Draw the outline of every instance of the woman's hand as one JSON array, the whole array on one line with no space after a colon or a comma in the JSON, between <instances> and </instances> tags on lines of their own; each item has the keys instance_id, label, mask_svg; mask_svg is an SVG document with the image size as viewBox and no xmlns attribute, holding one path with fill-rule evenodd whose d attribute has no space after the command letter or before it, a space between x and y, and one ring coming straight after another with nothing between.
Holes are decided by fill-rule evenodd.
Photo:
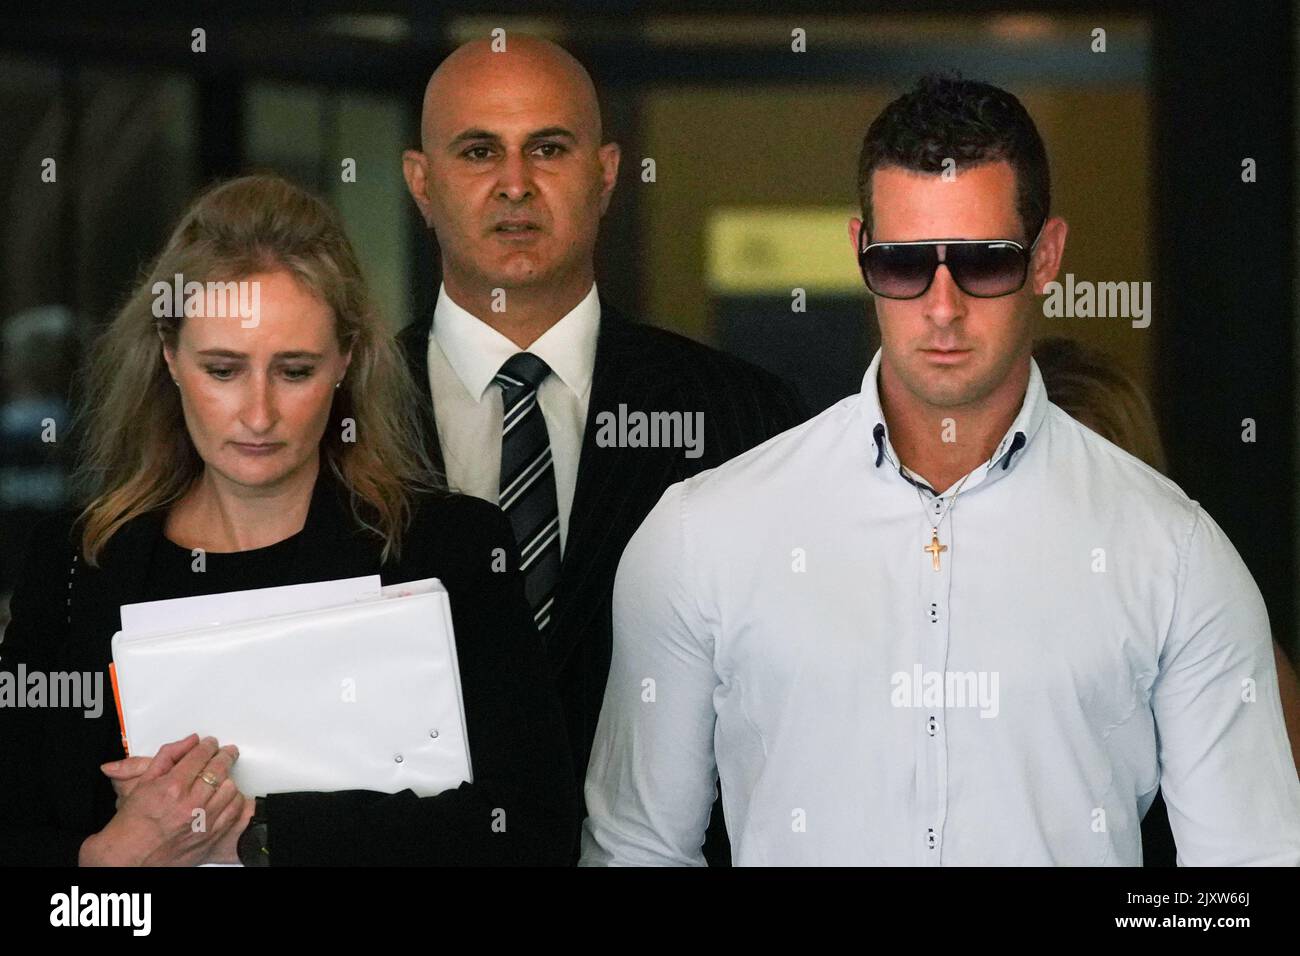
<instances>
[{"instance_id":1,"label":"woman's hand","mask_svg":"<svg viewBox=\"0 0 1300 956\"><path fill-rule=\"evenodd\" d=\"M117 798L115 806L120 811L124 801L142 780L159 777L171 770L179 759L185 755L200 740L195 733L186 738L164 745L153 758L138 756L102 764L100 769L111 781ZM236 755L238 750L230 745Z\"/></svg>"},{"instance_id":2,"label":"woman's hand","mask_svg":"<svg viewBox=\"0 0 1300 956\"><path fill-rule=\"evenodd\" d=\"M237 833L231 836L231 829L247 818L250 801L242 795L228 775L239 753L233 745L219 748L216 738L191 736L164 746L153 759L131 758L104 766L104 772L113 778L118 797L118 812L103 830L91 836L81 845L80 865L198 865L220 850L220 856Z\"/></svg>"}]
</instances>

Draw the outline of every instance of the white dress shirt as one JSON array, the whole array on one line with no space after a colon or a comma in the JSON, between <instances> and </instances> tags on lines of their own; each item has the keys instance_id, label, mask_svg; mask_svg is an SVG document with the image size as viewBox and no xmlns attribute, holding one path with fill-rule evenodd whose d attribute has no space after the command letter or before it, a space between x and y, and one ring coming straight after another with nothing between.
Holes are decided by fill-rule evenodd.
<instances>
[{"instance_id":1,"label":"white dress shirt","mask_svg":"<svg viewBox=\"0 0 1300 956\"><path fill-rule=\"evenodd\" d=\"M1019 414L989 461L973 470L941 528L940 571L927 551L936 509L947 508L952 488L938 498L903 475L889 439L877 393L878 352L858 394L722 466L670 487L625 550L615 582L613 659L586 783L583 864L704 864L701 848L719 775L734 861L740 865L1140 865L1140 819L1162 786L1181 864L1300 864L1300 787L1284 727L1266 610L1254 581L1220 527L1176 485L1050 405L1036 364Z\"/></svg>"},{"instance_id":2,"label":"white dress shirt","mask_svg":"<svg viewBox=\"0 0 1300 956\"><path fill-rule=\"evenodd\" d=\"M428 347L428 365L435 418L450 488L498 504L503 413L501 388L492 381L506 360L523 349L451 300L444 287L440 287ZM590 395L601 311L595 283L583 300L525 350L544 360L552 371L538 389L538 399L548 431L555 475L562 552L565 546Z\"/></svg>"}]
</instances>

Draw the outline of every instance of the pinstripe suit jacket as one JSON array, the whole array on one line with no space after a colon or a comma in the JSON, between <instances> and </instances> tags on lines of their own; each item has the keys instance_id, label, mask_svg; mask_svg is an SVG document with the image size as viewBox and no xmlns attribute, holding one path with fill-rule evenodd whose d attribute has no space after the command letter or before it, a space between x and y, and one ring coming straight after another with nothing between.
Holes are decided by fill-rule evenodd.
<instances>
[{"instance_id":1,"label":"pinstripe suit jacket","mask_svg":"<svg viewBox=\"0 0 1300 956\"><path fill-rule=\"evenodd\" d=\"M555 610L555 625L547 656L562 701L579 787L585 774L608 671L612 641L611 601L615 571L626 543L669 485L715 466L806 419L802 400L779 378L748 363L667 331L630 322L602 300L592 387ZM681 448L600 447L596 441L598 413L609 410L617 419L620 404L630 411L703 412L704 449L700 458L686 458ZM433 310L398 333L412 374L424 393L429 395L428 344ZM442 457L431 401L421 409L426 442L440 468Z\"/></svg>"}]
</instances>

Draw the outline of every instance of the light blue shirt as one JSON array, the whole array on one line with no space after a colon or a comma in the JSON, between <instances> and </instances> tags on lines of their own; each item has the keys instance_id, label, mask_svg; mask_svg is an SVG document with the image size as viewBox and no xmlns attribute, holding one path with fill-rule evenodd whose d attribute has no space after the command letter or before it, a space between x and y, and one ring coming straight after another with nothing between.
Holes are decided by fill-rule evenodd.
<instances>
[{"instance_id":1,"label":"light blue shirt","mask_svg":"<svg viewBox=\"0 0 1300 956\"><path fill-rule=\"evenodd\" d=\"M878 352L858 394L722 466L670 487L629 543L615 579L612 664L586 783L583 864L704 864L701 847L719 777L734 861L740 865L1140 865L1140 819L1162 786L1181 865L1300 864L1300 789L1283 722L1266 609L1253 579L1219 526L1174 484L1050 404L1035 364L1017 417L989 461L972 471L940 530L940 570L924 548L953 488L936 498L901 471L878 403Z\"/></svg>"}]
</instances>

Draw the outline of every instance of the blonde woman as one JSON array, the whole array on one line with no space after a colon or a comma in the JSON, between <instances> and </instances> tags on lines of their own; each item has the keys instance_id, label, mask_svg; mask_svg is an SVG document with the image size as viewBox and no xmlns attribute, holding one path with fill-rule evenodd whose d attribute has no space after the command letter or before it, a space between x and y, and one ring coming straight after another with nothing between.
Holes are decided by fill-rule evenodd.
<instances>
[{"instance_id":1,"label":"blonde woman","mask_svg":"<svg viewBox=\"0 0 1300 956\"><path fill-rule=\"evenodd\" d=\"M444 491L417 439L426 423L396 345L377 317L345 233L330 207L282 178L259 174L209 189L187 211L147 275L99 339L86 372L84 403L73 430L80 439L80 507L36 528L12 603L0 666L8 671L104 673L121 604L379 573L385 583L437 576L450 592L475 781L434 797L358 792L241 794L230 777L240 742L187 737L151 754L123 758L114 709L0 708L0 854L5 862L73 865L552 863L568 863L577 831L569 752L560 715L526 602L510 523L494 505ZM193 813L202 808L207 832L192 831ZM506 831L492 831L500 809L509 815ZM214 295L190 296L188 288L217 289Z\"/></svg>"}]
</instances>

